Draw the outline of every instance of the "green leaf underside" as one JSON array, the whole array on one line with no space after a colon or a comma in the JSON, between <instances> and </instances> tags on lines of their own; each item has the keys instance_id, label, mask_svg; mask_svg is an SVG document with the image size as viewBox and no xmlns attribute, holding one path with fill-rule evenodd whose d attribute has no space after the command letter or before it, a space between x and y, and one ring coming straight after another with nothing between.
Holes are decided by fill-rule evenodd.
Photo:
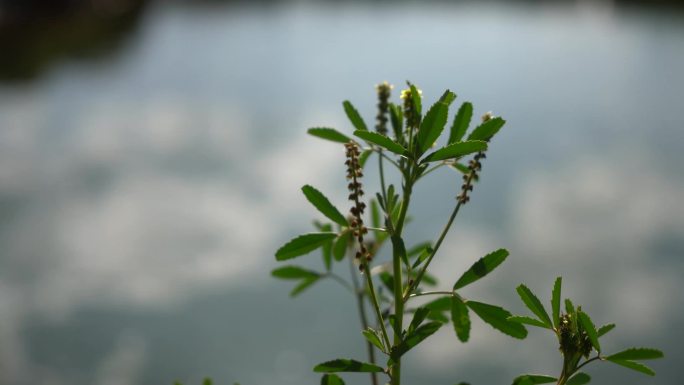
<instances>
[{"instance_id":1,"label":"green leaf underside","mask_svg":"<svg viewBox=\"0 0 684 385\"><path fill-rule=\"evenodd\" d=\"M508 318L509 321L518 323L525 324L542 328L550 329L550 327L538 320L538 319L526 316L513 316Z\"/></svg>"},{"instance_id":2,"label":"green leaf underside","mask_svg":"<svg viewBox=\"0 0 684 385\"><path fill-rule=\"evenodd\" d=\"M582 385L586 384L590 382L591 378L590 376L583 372L579 372L575 374L566 382L566 385Z\"/></svg>"},{"instance_id":3,"label":"green leaf underside","mask_svg":"<svg viewBox=\"0 0 684 385\"><path fill-rule=\"evenodd\" d=\"M466 305L478 315L482 320L503 333L515 338L524 339L527 335L527 330L519 323L508 321L508 317L510 317L511 313L500 307L488 304L472 301L467 301Z\"/></svg>"},{"instance_id":4,"label":"green leaf underside","mask_svg":"<svg viewBox=\"0 0 684 385\"><path fill-rule=\"evenodd\" d=\"M535 385L538 384L542 384L556 382L557 378L550 376L546 375L532 374L527 374L516 377L512 385L531 384Z\"/></svg>"},{"instance_id":5,"label":"green leaf underside","mask_svg":"<svg viewBox=\"0 0 684 385\"><path fill-rule=\"evenodd\" d=\"M308 253L322 246L327 241L335 238L336 234L326 232L324 233L310 233L301 235L291 240L275 252L276 260L281 261L291 259Z\"/></svg>"},{"instance_id":6,"label":"green leaf underside","mask_svg":"<svg viewBox=\"0 0 684 385\"><path fill-rule=\"evenodd\" d=\"M581 324L585 330L592 344L599 354L601 352L601 348L599 343L598 336L597 332L593 323L589 316L585 313L579 310L578 314L578 318Z\"/></svg>"},{"instance_id":7,"label":"green leaf underside","mask_svg":"<svg viewBox=\"0 0 684 385\"><path fill-rule=\"evenodd\" d=\"M553 324L555 328L559 328L560 322L560 309L561 293L562 277L557 277L552 291L552 299L551 303L552 307L552 316Z\"/></svg>"},{"instance_id":8,"label":"green leaf underside","mask_svg":"<svg viewBox=\"0 0 684 385\"><path fill-rule=\"evenodd\" d=\"M312 278L320 276L317 272L309 270L296 266L286 266L275 269L271 272L272 276L277 278L284 279L295 279Z\"/></svg>"},{"instance_id":9,"label":"green leaf underside","mask_svg":"<svg viewBox=\"0 0 684 385\"><path fill-rule=\"evenodd\" d=\"M633 370L641 372L648 375L653 376L656 374L652 369L645 365L641 363L633 361L625 360L620 360L608 359L608 361L612 362L619 365L629 368Z\"/></svg>"},{"instance_id":10,"label":"green leaf underside","mask_svg":"<svg viewBox=\"0 0 684 385\"><path fill-rule=\"evenodd\" d=\"M368 131L358 130L354 132L355 137L356 136L371 143L375 144L387 150L402 156L406 156L408 152L405 148L388 137L374 132Z\"/></svg>"},{"instance_id":11,"label":"green leaf underside","mask_svg":"<svg viewBox=\"0 0 684 385\"><path fill-rule=\"evenodd\" d=\"M611 355L605 358L611 360L647 360L663 358L664 356L663 352L659 350L651 348L630 348Z\"/></svg>"},{"instance_id":12,"label":"green leaf underside","mask_svg":"<svg viewBox=\"0 0 684 385\"><path fill-rule=\"evenodd\" d=\"M439 101L447 105L447 106L451 105L456 98L456 94L447 89L440 98Z\"/></svg>"},{"instance_id":13,"label":"green leaf underside","mask_svg":"<svg viewBox=\"0 0 684 385\"><path fill-rule=\"evenodd\" d=\"M335 239L332 250L333 258L337 261L341 261L345 256L347 248L348 241L350 236L349 233L343 233Z\"/></svg>"},{"instance_id":14,"label":"green leaf underside","mask_svg":"<svg viewBox=\"0 0 684 385\"><path fill-rule=\"evenodd\" d=\"M467 342L469 338L470 328L471 330L471 324L469 316L467 307L460 297L455 294L452 298L452 304L451 308L452 322L455 332L458 338L462 342Z\"/></svg>"},{"instance_id":15,"label":"green leaf underside","mask_svg":"<svg viewBox=\"0 0 684 385\"><path fill-rule=\"evenodd\" d=\"M329 373L323 375L321 381L321 385L345 385L344 381L338 376L334 374Z\"/></svg>"},{"instance_id":16,"label":"green leaf underside","mask_svg":"<svg viewBox=\"0 0 684 385\"><path fill-rule=\"evenodd\" d=\"M314 127L316 128L311 128L306 131L311 135L327 140L340 143L347 143L352 140L347 136L332 128L322 127Z\"/></svg>"},{"instance_id":17,"label":"green leaf underside","mask_svg":"<svg viewBox=\"0 0 684 385\"><path fill-rule=\"evenodd\" d=\"M423 163L428 162L438 161L455 158L459 158L466 155L487 150L487 143L483 141L465 141L463 142L456 142L441 148L425 157L422 161Z\"/></svg>"},{"instance_id":18,"label":"green leaf underside","mask_svg":"<svg viewBox=\"0 0 684 385\"><path fill-rule=\"evenodd\" d=\"M392 360L395 360L403 355L428 337L436 332L443 324L442 322L434 321L425 324L417 328L412 334L408 334L401 343L391 350L391 354Z\"/></svg>"},{"instance_id":19,"label":"green leaf underside","mask_svg":"<svg viewBox=\"0 0 684 385\"><path fill-rule=\"evenodd\" d=\"M397 139L397 141L402 142L401 137L402 139L403 121L403 113L400 107L390 102L389 107L391 122L394 134Z\"/></svg>"},{"instance_id":20,"label":"green leaf underside","mask_svg":"<svg viewBox=\"0 0 684 385\"><path fill-rule=\"evenodd\" d=\"M454 285L453 290L457 290L469 284L474 282L487 275L503 262L510 253L504 249L499 249L481 258L468 269L458 280Z\"/></svg>"},{"instance_id":21,"label":"green leaf underside","mask_svg":"<svg viewBox=\"0 0 684 385\"><path fill-rule=\"evenodd\" d=\"M597 332L598 337L601 337L606 334L614 328L615 328L616 325L611 323L612 324L607 324L600 327Z\"/></svg>"},{"instance_id":22,"label":"green leaf underside","mask_svg":"<svg viewBox=\"0 0 684 385\"><path fill-rule=\"evenodd\" d=\"M367 127L365 123L356 109L349 101L344 101L343 104L344 109L347 116L356 130L363 130L367 131Z\"/></svg>"},{"instance_id":23,"label":"green leaf underside","mask_svg":"<svg viewBox=\"0 0 684 385\"><path fill-rule=\"evenodd\" d=\"M477 140L488 141L502 128L506 121L499 117L495 117L483 123L474 129L468 137L468 140Z\"/></svg>"},{"instance_id":24,"label":"green leaf underside","mask_svg":"<svg viewBox=\"0 0 684 385\"><path fill-rule=\"evenodd\" d=\"M319 280L320 276L309 278L304 279L290 292L290 296L294 297L296 296L315 283Z\"/></svg>"},{"instance_id":25,"label":"green leaf underside","mask_svg":"<svg viewBox=\"0 0 684 385\"><path fill-rule=\"evenodd\" d=\"M371 199L370 201L371 219L371 224L372 226L377 228L381 227L381 215L379 205L377 200L375 199Z\"/></svg>"},{"instance_id":26,"label":"green leaf underside","mask_svg":"<svg viewBox=\"0 0 684 385\"><path fill-rule=\"evenodd\" d=\"M550 328L552 327L552 323L550 318L539 299L532 293L532 291L523 284L521 284L516 289L521 299L524 303L539 319L541 321Z\"/></svg>"},{"instance_id":27,"label":"green leaf underside","mask_svg":"<svg viewBox=\"0 0 684 385\"><path fill-rule=\"evenodd\" d=\"M421 154L428 150L435 142L439 137L443 130L447 120L448 106L441 102L437 102L429 109L424 119L422 120L420 128L418 132L418 143L419 153Z\"/></svg>"},{"instance_id":28,"label":"green leaf underside","mask_svg":"<svg viewBox=\"0 0 684 385\"><path fill-rule=\"evenodd\" d=\"M314 367L314 372L326 372L330 373L339 372L383 372L383 368L373 364L350 359L336 359L322 363Z\"/></svg>"},{"instance_id":29,"label":"green leaf underside","mask_svg":"<svg viewBox=\"0 0 684 385\"><path fill-rule=\"evenodd\" d=\"M380 350L384 352L386 350L385 349L382 342L380 337L375 330L369 328L361 332L366 339L368 341L375 346Z\"/></svg>"},{"instance_id":30,"label":"green leaf underside","mask_svg":"<svg viewBox=\"0 0 684 385\"><path fill-rule=\"evenodd\" d=\"M347 220L339 211L328 199L325 195L311 185L304 185L301 189L307 199L315 208L332 221L344 226L348 226Z\"/></svg>"},{"instance_id":31,"label":"green leaf underside","mask_svg":"<svg viewBox=\"0 0 684 385\"><path fill-rule=\"evenodd\" d=\"M448 139L448 144L459 142L464 137L471 120L473 109L471 102L464 102L459 109L455 116L451 127L449 141Z\"/></svg>"}]
</instances>

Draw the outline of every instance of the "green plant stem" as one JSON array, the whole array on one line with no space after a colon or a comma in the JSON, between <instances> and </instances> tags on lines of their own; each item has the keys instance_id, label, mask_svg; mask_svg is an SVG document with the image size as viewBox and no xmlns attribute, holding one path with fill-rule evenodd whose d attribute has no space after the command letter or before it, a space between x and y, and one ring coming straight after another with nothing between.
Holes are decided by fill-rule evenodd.
<instances>
[{"instance_id":1,"label":"green plant stem","mask_svg":"<svg viewBox=\"0 0 684 385\"><path fill-rule=\"evenodd\" d=\"M363 330L365 330L369 328L364 302L364 292L361 288L356 276L357 274L352 258L349 258L352 281L355 290L355 294L360 320ZM369 363L376 364L374 346L368 341L366 341ZM378 380L377 373L374 372L370 373L371 381L372 385L378 385Z\"/></svg>"},{"instance_id":2,"label":"green plant stem","mask_svg":"<svg viewBox=\"0 0 684 385\"><path fill-rule=\"evenodd\" d=\"M593 361L602 359L603 358L598 355L592 358L587 360L580 365L576 367L576 368L573 373L577 371L584 366Z\"/></svg>"},{"instance_id":3,"label":"green plant stem","mask_svg":"<svg viewBox=\"0 0 684 385\"><path fill-rule=\"evenodd\" d=\"M416 293L410 294L408 298L412 298L416 297L432 295L451 295L455 294L451 291L426 291L428 292Z\"/></svg>"},{"instance_id":4,"label":"green plant stem","mask_svg":"<svg viewBox=\"0 0 684 385\"><path fill-rule=\"evenodd\" d=\"M422 173L420 177L421 178L438 169L446 165L446 163L441 163L437 165L436 165Z\"/></svg>"},{"instance_id":5,"label":"green plant stem","mask_svg":"<svg viewBox=\"0 0 684 385\"><path fill-rule=\"evenodd\" d=\"M394 305L395 323L394 346L398 346L401 342L401 332L403 328L403 324L404 300L402 295L403 291L403 284L401 264L402 260L401 252L393 241L393 264L394 286ZM400 239L409 205L413 186L413 177L410 171L406 173L410 176L405 180L404 187L402 204L399 216L392 237L396 237ZM400 385L401 381L401 357L394 359L394 363L391 368L391 385Z\"/></svg>"},{"instance_id":6,"label":"green plant stem","mask_svg":"<svg viewBox=\"0 0 684 385\"><path fill-rule=\"evenodd\" d=\"M380 325L383 338L387 347L390 347L391 345L387 331L385 327L385 323L381 312L379 307L379 303L377 299L368 264L364 264L364 276L365 276L374 310L375 310L379 325Z\"/></svg>"},{"instance_id":7,"label":"green plant stem","mask_svg":"<svg viewBox=\"0 0 684 385\"><path fill-rule=\"evenodd\" d=\"M460 209L463 204L459 201L452 212L447 223L443 229L431 253L427 259L423 266L420 270L413 283L408 289L404 298L408 299L407 298L411 295L412 291L416 289L420 283L425 273L433 258L437 252L450 228Z\"/></svg>"}]
</instances>

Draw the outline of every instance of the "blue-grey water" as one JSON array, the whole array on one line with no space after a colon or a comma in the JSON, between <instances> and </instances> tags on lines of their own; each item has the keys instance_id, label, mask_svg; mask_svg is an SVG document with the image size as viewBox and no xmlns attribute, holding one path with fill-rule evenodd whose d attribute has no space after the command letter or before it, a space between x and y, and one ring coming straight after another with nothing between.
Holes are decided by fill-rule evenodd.
<instances>
[{"instance_id":1,"label":"blue-grey water","mask_svg":"<svg viewBox=\"0 0 684 385\"><path fill-rule=\"evenodd\" d=\"M63 59L32 80L0 85L0 384L169 384L178 379L192 385L211 375L217 384L292 385L319 383L312 365L336 357L365 358L353 298L330 280L292 300L287 297L292 283L271 280L275 249L294 235L310 230L315 213L298 189L307 182L319 187L340 207L346 207L343 148L305 136L308 126L333 126L350 133L340 101L350 98L370 125L374 115L374 85L386 79L395 85L395 98L407 78L421 86L426 100L435 100L447 87L474 104L476 117L490 110L509 122L492 145L471 203L465 207L433 266L445 289L477 258L501 246L511 250L511 258L491 277L463 290L466 297L500 304L516 313L526 312L514 290L523 281L547 302L555 276L564 277L564 294L583 306L598 324L618 323L602 344L607 352L630 346L655 346L664 350L667 359L651 362L659 376L653 378L602 362L587 369L596 384L680 384L684 357L683 309L684 237L684 114L684 14L668 8L622 8L605 1L556 4L356 3L191 4L158 2L146 10L140 25L112 55L100 60ZM561 364L554 337L534 328L526 341L512 340L474 319L471 343L460 344L449 326L405 356L407 384L509 384L514 376L527 371L557 375ZM461 182L457 174L443 170L430 175L416 192L410 241L433 239L446 220ZM323 268L317 253L299 259L310 268ZM347 384L367 383L366 375L347 375ZM347 264L335 266L346 277Z\"/></svg>"}]
</instances>

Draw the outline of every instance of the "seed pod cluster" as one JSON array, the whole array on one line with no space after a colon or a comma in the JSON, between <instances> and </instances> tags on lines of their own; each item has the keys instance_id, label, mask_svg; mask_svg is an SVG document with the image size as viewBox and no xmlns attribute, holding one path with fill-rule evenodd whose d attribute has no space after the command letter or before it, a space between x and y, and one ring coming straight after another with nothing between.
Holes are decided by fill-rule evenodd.
<instances>
[{"instance_id":1,"label":"seed pod cluster","mask_svg":"<svg viewBox=\"0 0 684 385\"><path fill-rule=\"evenodd\" d=\"M486 158L485 152L478 152L471 161L470 159L468 166L469 172L463 175L463 183L461 187L461 193L456 197L459 203L464 204L470 201L469 193L473 191L473 182L479 179L478 173L480 172L482 167L481 160ZM491 112L487 112L481 118L483 123L493 118L493 114Z\"/></svg>"},{"instance_id":2,"label":"seed pod cluster","mask_svg":"<svg viewBox=\"0 0 684 385\"><path fill-rule=\"evenodd\" d=\"M384 82L377 85L376 88L378 96L378 105L377 103L378 112L376 118L376 124L375 128L377 133L384 135L387 135L388 109L388 101L390 97L391 93L392 86L388 82Z\"/></svg>"},{"instance_id":3,"label":"seed pod cluster","mask_svg":"<svg viewBox=\"0 0 684 385\"><path fill-rule=\"evenodd\" d=\"M355 257L360 264L359 267L362 272L364 267L372 258L370 253L364 242L364 236L368 231L363 222L362 217L366 207L365 203L359 200L364 194L360 180L363 175L359 162L360 151L358 146L355 142L351 141L345 145L346 152L347 180L349 181L348 188L350 193L348 199L353 202L350 212L352 218L350 224L351 230L359 245L359 250L356 254Z\"/></svg>"},{"instance_id":4,"label":"seed pod cluster","mask_svg":"<svg viewBox=\"0 0 684 385\"><path fill-rule=\"evenodd\" d=\"M581 326L577 320L570 314L562 314L560 318L559 333L559 349L565 357L579 359L580 355L588 358L592 349L592 345L587 333Z\"/></svg>"}]
</instances>

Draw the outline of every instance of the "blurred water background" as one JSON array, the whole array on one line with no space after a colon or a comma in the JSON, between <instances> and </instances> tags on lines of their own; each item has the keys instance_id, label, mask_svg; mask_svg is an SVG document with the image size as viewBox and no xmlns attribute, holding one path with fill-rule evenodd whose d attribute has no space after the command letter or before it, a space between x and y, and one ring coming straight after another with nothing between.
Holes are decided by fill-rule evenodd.
<instances>
[{"instance_id":1,"label":"blurred water background","mask_svg":"<svg viewBox=\"0 0 684 385\"><path fill-rule=\"evenodd\" d=\"M318 362L337 357L365 357L352 297L329 281L291 301L287 294L292 284L271 280L275 249L292 236L309 230L316 214L298 190L305 183L315 184L341 208L347 208L342 147L306 136L306 127L331 126L350 133L340 102L350 98L370 124L374 115L374 85L386 79L395 85L395 98L407 78L421 86L428 101L436 100L446 87L474 103L476 117L489 110L509 121L492 146L471 203L463 211L434 264L445 288L476 258L504 246L512 256L494 276L468 288L466 296L503 305L516 313L525 312L513 289L522 281L547 300L556 275L564 276L564 294L587 308L596 323L616 322L618 326L606 339L604 350L649 344L664 349L667 359L652 363L659 376L652 378L604 363L589 368L596 384L680 384L684 357L684 283L684 176L682 172L684 135L684 11L667 2L458 2L160 1L98 1L84 2L0 2L0 350L0 384L101 385L195 383L210 375L220 384L315 384L320 380L310 369ZM406 356L406 384L509 384L514 376L527 372L558 374L560 363L553 337L532 329L527 342L514 340L475 320L470 343L461 346L449 326ZM454 172L433 173L416 193L414 223L408 229L412 241L432 239L446 220L461 179ZM316 252L300 259L307 267L322 268ZM367 384L366 375L348 375L347 384Z\"/></svg>"}]
</instances>

